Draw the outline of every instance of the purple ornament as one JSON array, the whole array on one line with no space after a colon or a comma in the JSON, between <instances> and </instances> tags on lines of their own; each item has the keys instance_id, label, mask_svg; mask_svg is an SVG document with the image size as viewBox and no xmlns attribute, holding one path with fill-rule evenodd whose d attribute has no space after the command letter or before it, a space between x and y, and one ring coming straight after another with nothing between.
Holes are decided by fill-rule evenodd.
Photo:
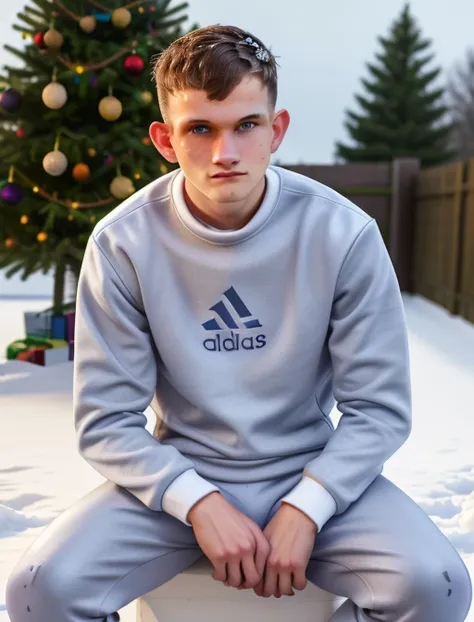
<instances>
[{"instance_id":1,"label":"purple ornament","mask_svg":"<svg viewBox=\"0 0 474 622\"><path fill-rule=\"evenodd\" d=\"M11 113L16 112L20 108L22 101L22 96L18 90L11 88L7 88L3 93L1 97L1 106L7 111Z\"/></svg>"},{"instance_id":2,"label":"purple ornament","mask_svg":"<svg viewBox=\"0 0 474 622\"><path fill-rule=\"evenodd\" d=\"M15 183L7 183L2 189L0 195L3 201L4 201L9 205L14 206L18 204L23 199L23 194L21 186Z\"/></svg>"}]
</instances>

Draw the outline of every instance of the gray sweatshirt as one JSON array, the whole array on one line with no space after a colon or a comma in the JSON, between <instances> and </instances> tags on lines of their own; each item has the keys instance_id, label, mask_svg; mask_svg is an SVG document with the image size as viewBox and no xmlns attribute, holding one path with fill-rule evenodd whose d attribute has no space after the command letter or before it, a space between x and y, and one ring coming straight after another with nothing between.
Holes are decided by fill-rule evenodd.
<instances>
[{"instance_id":1,"label":"gray sweatshirt","mask_svg":"<svg viewBox=\"0 0 474 622\"><path fill-rule=\"evenodd\" d=\"M411 428L411 403L408 349L404 312L396 276L376 222L346 198L322 184L276 166L267 167L265 198L251 222L237 231L218 231L207 226L192 216L183 197L183 173L179 170L161 177L127 199L98 223L89 239L79 279L76 313L74 380L74 413L79 450L84 459L107 479L128 490L152 510L167 512L186 523L189 508L223 482L245 482L301 474L300 482L283 499L312 517L320 530L331 515L343 513L382 471L384 463L408 438ZM147 432L145 411L151 403L160 417L154 435ZM336 430L328 417L336 402L342 415Z\"/></svg>"}]
</instances>

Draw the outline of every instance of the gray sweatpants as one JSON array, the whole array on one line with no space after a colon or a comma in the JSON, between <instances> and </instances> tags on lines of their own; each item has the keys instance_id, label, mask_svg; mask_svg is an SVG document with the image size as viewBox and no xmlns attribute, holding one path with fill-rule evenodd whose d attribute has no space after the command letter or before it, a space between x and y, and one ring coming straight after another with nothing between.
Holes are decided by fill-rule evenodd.
<instances>
[{"instance_id":1,"label":"gray sweatpants","mask_svg":"<svg viewBox=\"0 0 474 622\"><path fill-rule=\"evenodd\" d=\"M202 555L191 529L166 513L151 511L127 491L107 481L70 508L50 524L26 552L13 570L7 586L6 603L12 622L90 622L94 619L112 622L117 620L117 610L175 576ZM349 598L333 616L333 622L461 622L465 620L471 600L471 584L467 570L453 546L417 504L383 476L379 476L360 498L344 514L331 518L317 537L312 557L307 570L308 579L325 590ZM273 481L238 484L215 482L230 501L263 527L278 507L278 500L297 483L299 476Z\"/></svg>"}]
</instances>

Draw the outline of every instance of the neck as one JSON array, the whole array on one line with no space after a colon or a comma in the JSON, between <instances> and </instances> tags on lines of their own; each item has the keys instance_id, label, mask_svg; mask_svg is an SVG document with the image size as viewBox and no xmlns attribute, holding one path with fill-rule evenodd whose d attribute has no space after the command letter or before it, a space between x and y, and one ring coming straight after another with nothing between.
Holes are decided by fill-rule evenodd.
<instances>
[{"instance_id":1,"label":"neck","mask_svg":"<svg viewBox=\"0 0 474 622\"><path fill-rule=\"evenodd\" d=\"M230 204L221 204L212 202L204 196L191 184L185 178L184 187L184 198L188 208L192 215L203 222L218 229L227 230L237 230L243 228L253 217L262 203L265 193L266 182L264 176L257 186L245 200L232 203L232 209L227 209Z\"/></svg>"}]
</instances>

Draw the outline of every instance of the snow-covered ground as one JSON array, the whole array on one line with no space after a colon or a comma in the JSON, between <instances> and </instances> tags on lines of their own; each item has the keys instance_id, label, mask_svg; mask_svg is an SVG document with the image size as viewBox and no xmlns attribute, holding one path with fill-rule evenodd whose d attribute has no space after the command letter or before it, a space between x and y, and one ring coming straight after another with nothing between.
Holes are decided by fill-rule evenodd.
<instances>
[{"instance_id":1,"label":"snow-covered ground","mask_svg":"<svg viewBox=\"0 0 474 622\"><path fill-rule=\"evenodd\" d=\"M384 473L417 501L448 536L461 554L474 578L474 462L471 394L474 390L474 326L453 317L440 308L418 297L406 297L405 302L410 341L414 408L414 425L410 439L387 463ZM77 454L71 413L71 363L47 369L16 362L16 369L7 373L7 365L0 364L0 622L8 622L4 598L4 589L9 572L20 555L48 523L102 480ZM23 336L22 310L44 309L50 304L46 301L0 301L0 359L6 343ZM124 620L132 622L134 615L133 604L121 612ZM474 622L474 605L467 620ZM339 415L335 410L332 417L336 423Z\"/></svg>"}]
</instances>

